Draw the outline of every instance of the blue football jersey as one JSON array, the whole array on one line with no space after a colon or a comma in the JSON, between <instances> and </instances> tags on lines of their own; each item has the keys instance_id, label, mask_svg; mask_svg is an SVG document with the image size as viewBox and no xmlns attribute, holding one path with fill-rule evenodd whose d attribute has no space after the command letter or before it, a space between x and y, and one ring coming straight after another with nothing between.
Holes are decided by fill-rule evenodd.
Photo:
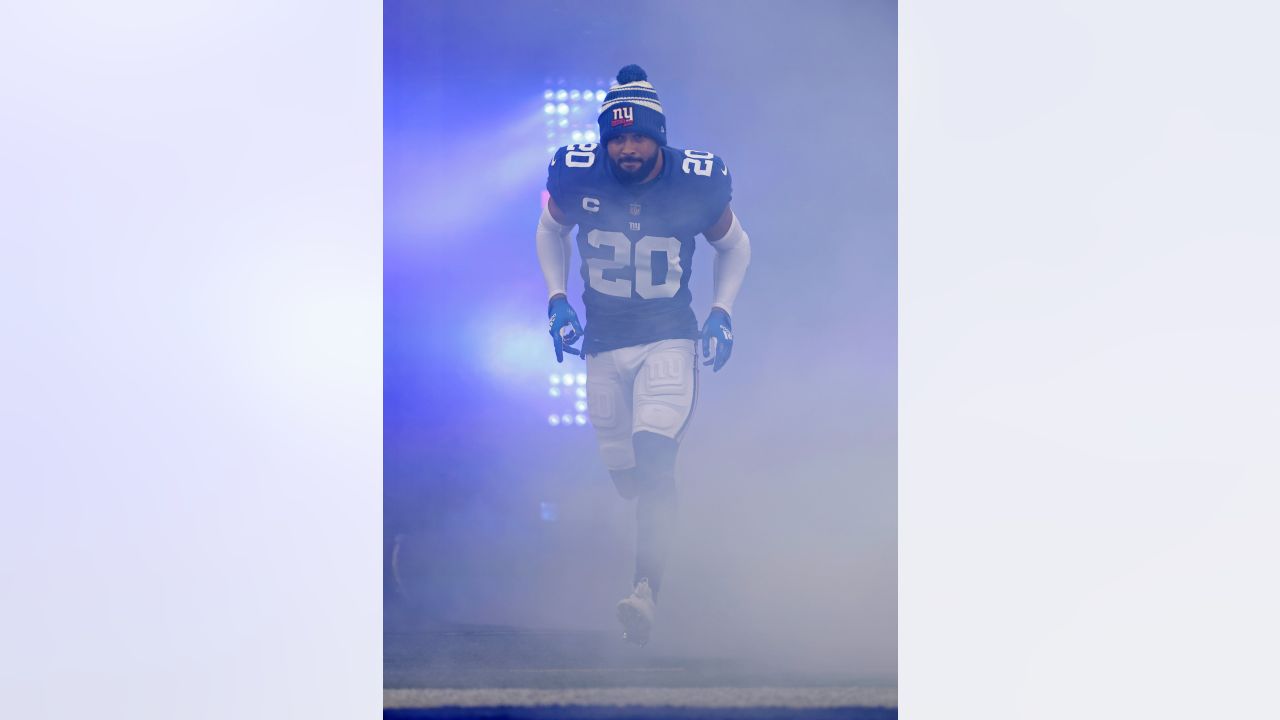
<instances>
[{"instance_id":1,"label":"blue football jersey","mask_svg":"<svg viewBox=\"0 0 1280 720\"><path fill-rule=\"evenodd\" d=\"M547 190L569 221L578 226L577 240L584 286L583 300L586 316L584 351L589 354L667 339L699 337L689 289L696 235L713 226L731 200L731 177L722 159L705 152L662 147L663 169L653 181L637 186L622 185L613 175L605 147L594 142L559 148L548 169Z\"/></svg>"}]
</instances>

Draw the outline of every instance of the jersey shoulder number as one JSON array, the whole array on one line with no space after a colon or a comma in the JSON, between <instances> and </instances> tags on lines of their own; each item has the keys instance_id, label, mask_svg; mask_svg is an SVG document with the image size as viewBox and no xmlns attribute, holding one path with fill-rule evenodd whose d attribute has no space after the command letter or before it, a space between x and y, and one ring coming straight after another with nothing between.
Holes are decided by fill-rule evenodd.
<instances>
[{"instance_id":1,"label":"jersey shoulder number","mask_svg":"<svg viewBox=\"0 0 1280 720\"><path fill-rule=\"evenodd\" d=\"M675 150L679 154L679 170L676 174L680 179L682 187L695 198L699 209L698 214L704 227L708 227L717 220L732 198L732 179L724 160L710 152L695 150Z\"/></svg>"},{"instance_id":2,"label":"jersey shoulder number","mask_svg":"<svg viewBox=\"0 0 1280 720\"><path fill-rule=\"evenodd\" d=\"M593 167L597 161L598 155L596 151L599 146L598 143L582 143L562 147L557 150L551 161L549 169L561 168L562 173L565 169L579 168L583 169Z\"/></svg>"},{"instance_id":3,"label":"jersey shoulder number","mask_svg":"<svg viewBox=\"0 0 1280 720\"><path fill-rule=\"evenodd\" d=\"M591 182L593 172L600 163L598 143L582 143L559 148L553 157L548 167L547 191L563 209L569 200L569 196L580 190L583 185Z\"/></svg>"},{"instance_id":4,"label":"jersey shoulder number","mask_svg":"<svg viewBox=\"0 0 1280 720\"><path fill-rule=\"evenodd\" d=\"M718 170L727 176L727 169L724 165L723 160L717 162L717 158L712 153L698 150L684 150L681 162L681 169L684 174L705 177L714 177L714 173Z\"/></svg>"}]
</instances>

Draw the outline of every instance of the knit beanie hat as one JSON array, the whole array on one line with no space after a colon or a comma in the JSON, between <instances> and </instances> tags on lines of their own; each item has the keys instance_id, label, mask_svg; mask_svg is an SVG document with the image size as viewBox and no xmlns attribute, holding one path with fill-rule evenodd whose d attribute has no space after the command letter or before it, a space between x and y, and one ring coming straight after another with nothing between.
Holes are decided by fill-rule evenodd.
<instances>
[{"instance_id":1,"label":"knit beanie hat","mask_svg":"<svg viewBox=\"0 0 1280 720\"><path fill-rule=\"evenodd\" d=\"M623 67L617 74L617 83L611 86L606 96L598 119L601 143L606 143L615 135L629 132L641 134L652 138L661 146L666 146L665 116L657 94L653 87L647 80L647 75L643 69L634 64Z\"/></svg>"}]
</instances>

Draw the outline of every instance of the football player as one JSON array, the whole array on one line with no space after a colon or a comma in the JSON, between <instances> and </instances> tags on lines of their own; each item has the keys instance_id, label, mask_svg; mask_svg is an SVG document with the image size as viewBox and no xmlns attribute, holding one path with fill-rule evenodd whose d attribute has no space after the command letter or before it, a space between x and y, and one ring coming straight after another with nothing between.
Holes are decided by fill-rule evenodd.
<instances>
[{"instance_id":1,"label":"football player","mask_svg":"<svg viewBox=\"0 0 1280 720\"><path fill-rule=\"evenodd\" d=\"M549 199L536 232L537 253L549 294L549 329L558 362L566 352L581 352L586 360L588 413L596 434L602 458L621 497L636 500L636 556L633 592L616 606L626 640L643 646L649 638L676 512L675 462L679 443L689 423L697 396L698 342L705 365L718 372L729 359L733 345L731 312L750 259L750 242L730 207L731 177L723 160L709 152L668 147L665 117L657 94L642 68L631 64L620 70L603 103L598 119L600 142L565 146L556 152L548 170ZM715 251L712 307L700 330L691 306L690 282L695 236L701 233ZM565 293L572 249L568 235L574 225L584 287L585 331ZM582 337L582 350L571 347Z\"/></svg>"}]
</instances>

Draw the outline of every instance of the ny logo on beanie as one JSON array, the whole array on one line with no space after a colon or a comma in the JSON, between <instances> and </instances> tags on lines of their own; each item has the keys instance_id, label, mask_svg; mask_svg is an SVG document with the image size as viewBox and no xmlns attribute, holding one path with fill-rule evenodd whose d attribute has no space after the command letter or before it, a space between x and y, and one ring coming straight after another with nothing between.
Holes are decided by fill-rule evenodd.
<instances>
[{"instance_id":1,"label":"ny logo on beanie","mask_svg":"<svg viewBox=\"0 0 1280 720\"><path fill-rule=\"evenodd\" d=\"M634 124L634 107L619 107L613 109L613 118L611 123L611 127L624 126L629 126Z\"/></svg>"}]
</instances>

